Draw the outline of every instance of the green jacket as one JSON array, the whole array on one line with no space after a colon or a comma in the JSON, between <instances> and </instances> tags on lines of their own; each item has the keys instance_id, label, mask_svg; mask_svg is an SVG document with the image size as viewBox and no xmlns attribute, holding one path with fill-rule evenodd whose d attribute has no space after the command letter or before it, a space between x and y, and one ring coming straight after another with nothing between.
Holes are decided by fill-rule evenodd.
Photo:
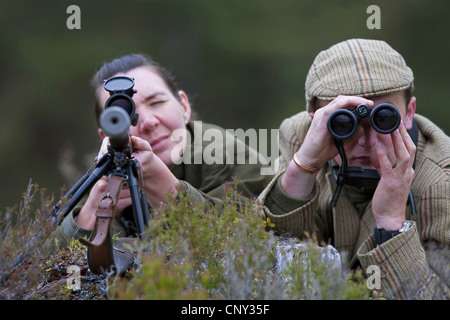
<instances>
[{"instance_id":1,"label":"green jacket","mask_svg":"<svg viewBox=\"0 0 450 320\"><path fill-rule=\"evenodd\" d=\"M331 208L330 204L336 185L327 165L321 169L317 176L316 184L312 194L308 199L299 200L291 198L284 193L279 183L279 179L304 139L311 122L308 112L302 112L283 121L280 127L280 170L258 199L264 204L263 212L275 225L276 229L301 238L305 232L316 235L318 239L327 242L331 240L336 249L347 254L350 264L354 266L359 262L365 272L370 265L379 266L381 275L381 288L385 297L401 299L450 299L449 285L450 279L449 259L450 249L450 139L435 125L423 116L414 115L419 128L419 137L412 189L416 204L417 216L412 216L408 205L406 218L414 223L412 227L379 246L374 243L373 232L376 225L371 208L372 193L366 194L355 188L344 186L335 208Z\"/></svg>"},{"instance_id":2,"label":"green jacket","mask_svg":"<svg viewBox=\"0 0 450 320\"><path fill-rule=\"evenodd\" d=\"M269 175L261 175L261 170L263 166L260 161L259 154L227 131L217 126L198 121L190 121L187 126L191 139L189 156L180 164L175 166L171 171L180 181L181 185L190 197L192 203L199 201L203 203L208 202L222 209L226 192L224 182L233 182L237 177L237 190L241 195L241 199L254 199L258 196L273 177ZM92 231L80 228L74 220L82 207L77 207L65 218L53 233L50 239L58 238L60 245L65 245L70 238L89 237ZM203 141L205 131L224 138L222 145L214 144L214 159L223 159L207 165L203 156L211 154L211 141ZM122 216L131 214L131 206L129 210L125 209L123 213L118 213L113 224L113 234L123 237L131 235L122 222ZM257 159L257 163L252 165L250 159ZM246 161L242 164L236 164L242 162L242 155Z\"/></svg>"}]
</instances>

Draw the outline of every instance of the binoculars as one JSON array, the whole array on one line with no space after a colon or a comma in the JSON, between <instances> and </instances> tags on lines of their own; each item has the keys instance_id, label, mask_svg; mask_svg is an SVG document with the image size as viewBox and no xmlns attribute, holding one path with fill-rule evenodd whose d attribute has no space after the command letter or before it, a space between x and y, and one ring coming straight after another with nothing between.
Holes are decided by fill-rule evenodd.
<instances>
[{"instance_id":1,"label":"binoculars","mask_svg":"<svg viewBox=\"0 0 450 320\"><path fill-rule=\"evenodd\" d=\"M397 108L391 104L384 103L372 108L363 104L358 106L353 110L341 109L333 112L329 118L327 124L328 130L333 137L338 140L344 140L351 137L355 133L358 123L358 119L362 118L369 117L372 128L382 134L389 134L396 130L400 124L401 120L401 115Z\"/></svg>"}]
</instances>

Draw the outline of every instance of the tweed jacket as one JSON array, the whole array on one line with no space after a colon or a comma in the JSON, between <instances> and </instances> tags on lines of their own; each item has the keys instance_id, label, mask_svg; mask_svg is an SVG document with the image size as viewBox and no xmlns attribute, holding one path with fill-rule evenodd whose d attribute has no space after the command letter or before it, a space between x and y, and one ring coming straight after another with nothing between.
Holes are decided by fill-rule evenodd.
<instances>
[{"instance_id":1,"label":"tweed jacket","mask_svg":"<svg viewBox=\"0 0 450 320\"><path fill-rule=\"evenodd\" d=\"M304 139L311 122L309 114L305 111L284 120L280 127L280 170L259 197L263 205L263 214L275 224L276 230L301 238L305 233L314 234L321 240L332 243L341 253L345 253L351 265L360 264L365 272L371 264L380 267L381 289L385 297L391 299L448 299L450 295L449 287L450 277L450 139L439 128L426 118L416 114L415 119L419 128L419 139L417 148L414 179L411 187L416 202L417 215L413 216L409 205L407 206L406 219L413 222L412 227L379 246L374 243L373 232L376 225L372 212L370 199L362 215L351 203L348 196L351 189L344 186L336 206L332 209L330 204L336 185L328 165L319 171L313 193L309 199L295 201L284 193L280 186L279 179Z\"/></svg>"}]
</instances>

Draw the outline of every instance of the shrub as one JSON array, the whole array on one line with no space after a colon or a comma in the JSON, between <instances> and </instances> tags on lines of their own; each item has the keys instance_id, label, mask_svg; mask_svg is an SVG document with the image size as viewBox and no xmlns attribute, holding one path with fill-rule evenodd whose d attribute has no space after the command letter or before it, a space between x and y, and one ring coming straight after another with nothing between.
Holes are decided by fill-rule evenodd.
<instances>
[{"instance_id":1,"label":"shrub","mask_svg":"<svg viewBox=\"0 0 450 320\"><path fill-rule=\"evenodd\" d=\"M26 191L22 196L22 200L18 208L7 208L5 213L0 212L0 299L18 299L23 298L25 294L29 292L30 288L35 287L40 280L42 275L36 271L42 268L42 263L49 254L48 250L42 247L43 242L50 233L53 227L50 222L51 210L53 199L45 196L45 189L39 190L39 186L30 181ZM35 209L32 205L36 200L36 195L40 195L39 199L41 203L39 208Z\"/></svg>"},{"instance_id":2,"label":"shrub","mask_svg":"<svg viewBox=\"0 0 450 320\"><path fill-rule=\"evenodd\" d=\"M223 209L199 203L191 204L185 194L179 194L176 201L168 200L166 205L153 215L143 239L136 243L136 264L124 275L105 274L98 276L88 271L85 247L75 240L71 241L68 247L50 252L44 244L55 227L50 222L53 198L45 198L45 190L41 190L41 207L35 210L31 205L39 191L38 186L30 183L18 211L8 209L5 214L0 213L2 247L0 253L0 299L246 299L366 299L370 295L361 276L357 281L341 261L340 255L333 248L320 246L312 239L302 242L277 236L265 228L272 223L261 218L259 205L253 201L242 201L233 186L228 186ZM70 276L67 272L70 265L77 265L81 272L81 289L73 290L67 286Z\"/></svg>"},{"instance_id":3,"label":"shrub","mask_svg":"<svg viewBox=\"0 0 450 320\"><path fill-rule=\"evenodd\" d=\"M198 299L237 299L241 300L262 299L364 299L369 297L365 283L352 281L350 272L342 265L340 257L336 250L330 253L330 247L321 247L313 240L300 244L297 240L278 237L266 229L266 224L271 221L264 221L258 214L260 209L255 202L243 204L233 188L229 187L223 211L219 212L216 207L207 207L206 212L201 204L191 205L185 195L180 195L176 202L169 200L167 204L150 223L145 239L139 243L137 250L140 261L139 266L132 278L115 278L109 293L112 298L143 299L177 298ZM167 288L171 288L177 292L168 293ZM280 257L289 257L282 263ZM285 250L290 250L290 255L286 254ZM154 288L160 288L165 291L159 291Z\"/></svg>"}]
</instances>

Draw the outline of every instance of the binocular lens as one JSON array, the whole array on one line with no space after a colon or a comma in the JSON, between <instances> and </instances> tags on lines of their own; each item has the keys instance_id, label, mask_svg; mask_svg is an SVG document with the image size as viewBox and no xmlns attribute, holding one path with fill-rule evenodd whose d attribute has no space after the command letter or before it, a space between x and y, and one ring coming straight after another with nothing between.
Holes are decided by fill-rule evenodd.
<instances>
[{"instance_id":1,"label":"binocular lens","mask_svg":"<svg viewBox=\"0 0 450 320\"><path fill-rule=\"evenodd\" d=\"M333 132L337 135L341 137L344 137L350 135L354 129L355 128L353 120L351 117L345 114L340 114L334 117L333 117L330 124Z\"/></svg>"},{"instance_id":2,"label":"binocular lens","mask_svg":"<svg viewBox=\"0 0 450 320\"><path fill-rule=\"evenodd\" d=\"M395 128L398 120L398 116L396 112L393 110L389 108L382 108L378 110L377 111L373 117L373 123L375 124L376 128L380 129L382 131L386 131L386 132L390 131Z\"/></svg>"},{"instance_id":3,"label":"binocular lens","mask_svg":"<svg viewBox=\"0 0 450 320\"><path fill-rule=\"evenodd\" d=\"M397 129L401 120L401 116L397 108L391 104L386 103L378 105L374 108L370 108L364 104L357 107L352 111L345 109L336 110L336 111L332 113L327 122L328 130L333 137L340 140L346 139L352 136L356 130L358 123L358 119L368 117L370 118L370 122L373 129L382 134L387 134L391 133Z\"/></svg>"}]
</instances>

